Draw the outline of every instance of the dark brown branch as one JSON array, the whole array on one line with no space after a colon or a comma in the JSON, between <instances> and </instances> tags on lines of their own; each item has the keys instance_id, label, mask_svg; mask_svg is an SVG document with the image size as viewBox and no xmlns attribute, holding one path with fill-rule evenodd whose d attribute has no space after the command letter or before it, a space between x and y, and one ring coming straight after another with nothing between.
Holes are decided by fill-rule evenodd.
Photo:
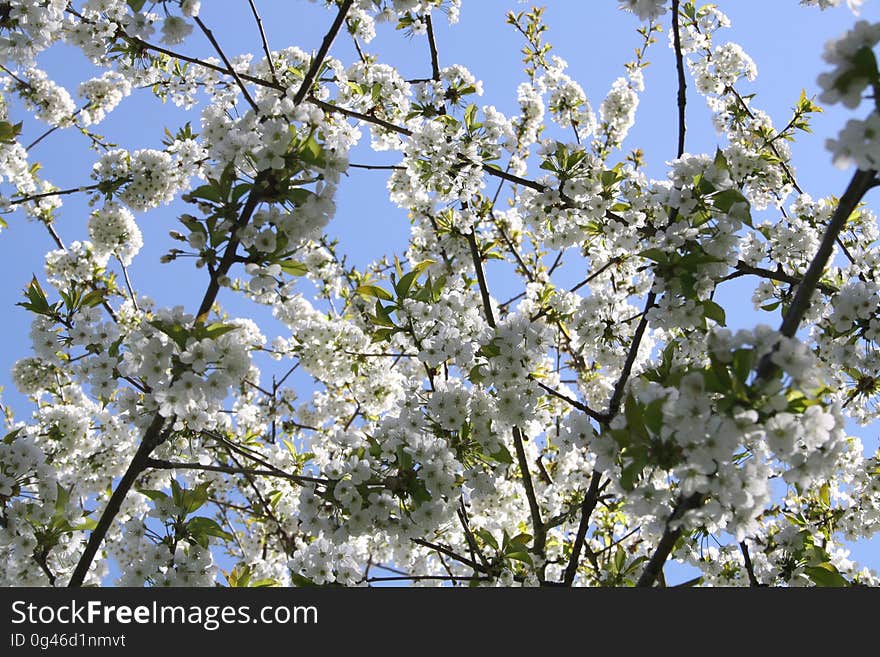
<instances>
[{"instance_id":1,"label":"dark brown branch","mask_svg":"<svg viewBox=\"0 0 880 657\"><path fill-rule=\"evenodd\" d=\"M333 23L324 38L308 70L305 75L300 87L294 97L294 104L299 105L310 93L311 88L314 83L319 71L330 48L345 20L345 18L353 3L353 0L343 0L339 7L337 15Z\"/></svg>"},{"instance_id":2,"label":"dark brown branch","mask_svg":"<svg viewBox=\"0 0 880 657\"><path fill-rule=\"evenodd\" d=\"M404 166L396 165L375 165L367 164L349 163L347 167L352 168L367 170L381 170L402 171L407 169Z\"/></svg>"},{"instance_id":3,"label":"dark brown branch","mask_svg":"<svg viewBox=\"0 0 880 657\"><path fill-rule=\"evenodd\" d=\"M478 563L468 558L458 554L444 546L421 539L415 538L409 539L414 543L421 546L426 547L451 558L459 562L469 566L478 572L485 573L485 569Z\"/></svg>"},{"instance_id":4,"label":"dark brown branch","mask_svg":"<svg viewBox=\"0 0 880 657\"><path fill-rule=\"evenodd\" d=\"M593 272L583 280L569 289L569 292L575 292L579 289L588 284L593 280L606 271L613 265L619 264L620 260L616 258L613 258L597 270Z\"/></svg>"},{"instance_id":5,"label":"dark brown branch","mask_svg":"<svg viewBox=\"0 0 880 657\"><path fill-rule=\"evenodd\" d=\"M652 587L663 568L668 557L682 533L684 529L678 522L687 511L699 507L704 501L703 493L693 493L692 495L679 501L670 517L667 521L666 528L651 557L637 582L636 587Z\"/></svg>"},{"instance_id":6,"label":"dark brown branch","mask_svg":"<svg viewBox=\"0 0 880 657\"><path fill-rule=\"evenodd\" d=\"M790 338L794 336L810 304L812 295L819 286L819 281L828 263L836 241L847 221L866 193L878 184L876 172L872 170L857 170L839 201L823 236L822 241L801 282L796 291L795 296L784 317L779 332L783 335ZM762 379L767 378L777 369L769 354L763 357L757 370L757 378Z\"/></svg>"},{"instance_id":7,"label":"dark brown branch","mask_svg":"<svg viewBox=\"0 0 880 657\"><path fill-rule=\"evenodd\" d=\"M801 282L790 307L779 330L784 336L793 337L809 305L810 298L817 287L833 250L836 239L849 218L868 190L878 184L875 170L864 171L859 169L855 174L839 202L829 223L819 248Z\"/></svg>"},{"instance_id":8,"label":"dark brown branch","mask_svg":"<svg viewBox=\"0 0 880 657\"><path fill-rule=\"evenodd\" d=\"M441 581L449 581L456 582L460 581L475 582L487 582L492 580L488 577L472 576L460 576L448 575L426 576L379 576L367 578L361 581L370 583L375 582L406 581L428 581L432 580Z\"/></svg>"},{"instance_id":9,"label":"dark brown branch","mask_svg":"<svg viewBox=\"0 0 880 657\"><path fill-rule=\"evenodd\" d=\"M535 379L531 379L541 388L550 395L559 399L567 403L578 410L582 411L590 417L600 422L606 421L607 417L605 414L595 411L585 404L577 400L565 395Z\"/></svg>"},{"instance_id":10,"label":"dark brown branch","mask_svg":"<svg viewBox=\"0 0 880 657\"><path fill-rule=\"evenodd\" d=\"M758 267L754 267L740 260L735 267L735 271L719 281L719 283L728 281L748 275L752 275L774 281L788 283L792 285L799 285L803 279L784 273L781 269L773 270ZM835 287L818 281L816 288L827 294L834 294L839 290Z\"/></svg>"},{"instance_id":11,"label":"dark brown branch","mask_svg":"<svg viewBox=\"0 0 880 657\"><path fill-rule=\"evenodd\" d=\"M258 28L259 33L263 50L266 56L268 65L274 82L280 86L275 65L273 61L271 52L263 23L254 0L248 0L250 8Z\"/></svg>"},{"instance_id":12,"label":"dark brown branch","mask_svg":"<svg viewBox=\"0 0 880 657\"><path fill-rule=\"evenodd\" d=\"M457 514L463 529L465 537L472 560L478 557L483 566L488 569L489 565L487 560L480 549L477 543L473 533L470 527L468 517L463 498L459 496L459 507L457 510Z\"/></svg>"},{"instance_id":13,"label":"dark brown branch","mask_svg":"<svg viewBox=\"0 0 880 657\"><path fill-rule=\"evenodd\" d=\"M609 421L615 417L619 411L623 396L626 384L632 371L633 366L642 340L648 324L648 312L654 305L656 298L655 292L651 291L648 295L642 315L633 337L622 372L615 385L605 420Z\"/></svg>"},{"instance_id":14,"label":"dark brown branch","mask_svg":"<svg viewBox=\"0 0 880 657\"><path fill-rule=\"evenodd\" d=\"M803 194L803 191L797 182L790 168L775 145L773 140L769 140L766 145L770 148L772 153L778 160L779 164L792 186L799 194ZM725 92L733 95L739 105L749 118L754 119L754 114L744 99L735 88L729 86L725 88Z\"/></svg>"},{"instance_id":15,"label":"dark brown branch","mask_svg":"<svg viewBox=\"0 0 880 657\"><path fill-rule=\"evenodd\" d=\"M432 19L430 13L425 16L426 22L426 26L430 52L431 57L432 77L433 81L440 81L440 70L438 53Z\"/></svg>"},{"instance_id":16,"label":"dark brown branch","mask_svg":"<svg viewBox=\"0 0 880 657\"><path fill-rule=\"evenodd\" d=\"M155 469L175 470L182 469L245 475L269 477L282 478L301 485L310 484L328 485L329 481L325 479L290 474L276 469L270 470L253 469L218 465L204 465L197 463L175 462L150 458L146 461L147 467Z\"/></svg>"},{"instance_id":17,"label":"dark brown branch","mask_svg":"<svg viewBox=\"0 0 880 657\"><path fill-rule=\"evenodd\" d=\"M61 126L55 125L46 130L25 147L25 151L29 151L55 132L62 128ZM78 108L71 116L72 119L79 115L83 110L85 108Z\"/></svg>"},{"instance_id":18,"label":"dark brown branch","mask_svg":"<svg viewBox=\"0 0 880 657\"><path fill-rule=\"evenodd\" d=\"M530 511L531 521L534 535L532 552L543 557L546 542L546 527L543 521L525 451L522 434L519 428L515 426L512 430L517 462L520 469L523 483Z\"/></svg>"},{"instance_id":19,"label":"dark brown branch","mask_svg":"<svg viewBox=\"0 0 880 657\"><path fill-rule=\"evenodd\" d=\"M211 276L208 287L196 313L197 321L203 321L212 308L220 289L220 280L227 275L235 261L237 248L240 240L241 231L249 222L260 201L260 197L257 190L262 183L259 175L254 184L254 190L250 193L238 219L230 232L230 236L222 258L220 262Z\"/></svg>"},{"instance_id":20,"label":"dark brown branch","mask_svg":"<svg viewBox=\"0 0 880 657\"><path fill-rule=\"evenodd\" d=\"M55 196L61 196L84 192L99 190L100 184L93 184L87 186L44 192L8 201L11 206Z\"/></svg>"},{"instance_id":21,"label":"dark brown branch","mask_svg":"<svg viewBox=\"0 0 880 657\"><path fill-rule=\"evenodd\" d=\"M591 516L598 502L600 486L601 472L594 471L587 491L584 497L581 507L581 517L569 561L564 573L563 584L571 587L576 576L581 554L585 543L586 536L590 523Z\"/></svg>"},{"instance_id":22,"label":"dark brown branch","mask_svg":"<svg viewBox=\"0 0 880 657\"><path fill-rule=\"evenodd\" d=\"M745 567L751 587L761 587L761 584L756 577L747 542L743 541L739 545L744 561Z\"/></svg>"},{"instance_id":23,"label":"dark brown branch","mask_svg":"<svg viewBox=\"0 0 880 657\"><path fill-rule=\"evenodd\" d=\"M278 534L281 538L285 553L289 552L293 543L291 538L278 518L275 514L272 507L261 492L254 479L241 465L232 453L227 447L227 453L229 457L242 471L261 506L262 510L276 525Z\"/></svg>"},{"instance_id":24,"label":"dark brown branch","mask_svg":"<svg viewBox=\"0 0 880 657\"><path fill-rule=\"evenodd\" d=\"M35 550L32 556L33 560L39 565L41 569L48 579L50 586L55 586L57 580L56 576L51 570L48 565L48 559L50 548L44 545L41 549Z\"/></svg>"},{"instance_id":25,"label":"dark brown branch","mask_svg":"<svg viewBox=\"0 0 880 657\"><path fill-rule=\"evenodd\" d=\"M193 19L208 39L226 66L229 73L233 78L240 89L245 99L252 108L256 114L259 114L259 108L239 75L235 70L211 31L197 15Z\"/></svg>"},{"instance_id":26,"label":"dark brown branch","mask_svg":"<svg viewBox=\"0 0 880 657\"><path fill-rule=\"evenodd\" d=\"M412 136L412 131L380 118L336 105L319 99L313 96L309 96L306 100L329 113L338 114L354 119L377 125L392 132L406 136Z\"/></svg>"},{"instance_id":27,"label":"dark brown branch","mask_svg":"<svg viewBox=\"0 0 880 657\"><path fill-rule=\"evenodd\" d=\"M494 315L491 306L491 301L489 292L482 265L482 262L475 235L473 230L465 236L469 245L474 267L476 272L479 290L487 323L492 328L496 327Z\"/></svg>"},{"instance_id":28,"label":"dark brown branch","mask_svg":"<svg viewBox=\"0 0 880 657\"><path fill-rule=\"evenodd\" d=\"M166 419L157 413L146 431L142 440L131 462L116 487L102 513L71 576L68 587L78 587L82 585L100 546L104 539L121 507L122 503L139 475L144 471L150 453L164 440L165 436L162 430Z\"/></svg>"},{"instance_id":29,"label":"dark brown branch","mask_svg":"<svg viewBox=\"0 0 880 657\"><path fill-rule=\"evenodd\" d=\"M673 45L675 54L678 84L677 93L678 119L678 135L677 154L679 158L684 154L685 148L686 126L686 105L687 101L685 69L684 65L680 34L680 19L679 10L680 0L672 0L672 17Z\"/></svg>"}]
</instances>

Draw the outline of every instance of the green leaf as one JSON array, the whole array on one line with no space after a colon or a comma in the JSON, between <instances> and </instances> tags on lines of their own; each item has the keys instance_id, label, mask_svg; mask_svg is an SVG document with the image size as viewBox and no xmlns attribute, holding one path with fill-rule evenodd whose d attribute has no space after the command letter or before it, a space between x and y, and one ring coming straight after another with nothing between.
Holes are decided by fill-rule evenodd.
<instances>
[{"instance_id":1,"label":"green leaf","mask_svg":"<svg viewBox=\"0 0 880 657\"><path fill-rule=\"evenodd\" d=\"M295 587L316 587L317 585L314 581L301 575L292 572L291 577L291 581Z\"/></svg>"},{"instance_id":2,"label":"green leaf","mask_svg":"<svg viewBox=\"0 0 880 657\"><path fill-rule=\"evenodd\" d=\"M745 384L754 366L755 352L751 349L739 349L734 352L732 364L734 374L741 383Z\"/></svg>"},{"instance_id":3,"label":"green leaf","mask_svg":"<svg viewBox=\"0 0 880 657\"><path fill-rule=\"evenodd\" d=\"M401 470L409 470L413 467L413 462L411 454L402 446L399 446L396 451L398 465Z\"/></svg>"},{"instance_id":4,"label":"green leaf","mask_svg":"<svg viewBox=\"0 0 880 657\"><path fill-rule=\"evenodd\" d=\"M299 156L301 161L312 167L324 167L326 164L326 159L322 148L312 135L301 144L299 150Z\"/></svg>"},{"instance_id":5,"label":"green leaf","mask_svg":"<svg viewBox=\"0 0 880 657\"><path fill-rule=\"evenodd\" d=\"M472 129L479 126L476 122L476 117L478 109L475 104L469 104L464 113L464 121L465 125L468 129Z\"/></svg>"},{"instance_id":6,"label":"green leaf","mask_svg":"<svg viewBox=\"0 0 880 657\"><path fill-rule=\"evenodd\" d=\"M388 308L384 307L377 298L375 305L375 321L377 325L393 328L397 328L390 316Z\"/></svg>"},{"instance_id":7,"label":"green leaf","mask_svg":"<svg viewBox=\"0 0 880 657\"><path fill-rule=\"evenodd\" d=\"M253 572L251 566L246 564L239 564L230 572L225 574L228 583L230 587L247 587L251 588L264 587L270 587L279 586L278 582L270 578L265 578L257 580L252 580Z\"/></svg>"},{"instance_id":8,"label":"green leaf","mask_svg":"<svg viewBox=\"0 0 880 657\"><path fill-rule=\"evenodd\" d=\"M147 0L126 0L129 7L135 12L140 12Z\"/></svg>"},{"instance_id":9,"label":"green leaf","mask_svg":"<svg viewBox=\"0 0 880 657\"><path fill-rule=\"evenodd\" d=\"M499 550L499 546L496 539L494 537L488 530L482 529L477 529L474 533L481 538L484 542L495 550Z\"/></svg>"},{"instance_id":10,"label":"green leaf","mask_svg":"<svg viewBox=\"0 0 880 657\"><path fill-rule=\"evenodd\" d=\"M303 263L288 259L278 263L284 272L292 276L305 276L308 272L308 267Z\"/></svg>"},{"instance_id":11,"label":"green leaf","mask_svg":"<svg viewBox=\"0 0 880 657\"><path fill-rule=\"evenodd\" d=\"M31 283L25 291L25 296L29 301L16 304L37 314L50 315L54 312L54 306L50 306L46 296L37 278L33 276Z\"/></svg>"},{"instance_id":12,"label":"green leaf","mask_svg":"<svg viewBox=\"0 0 880 657\"><path fill-rule=\"evenodd\" d=\"M500 347L498 347L494 340L486 345L482 345L478 351L477 354L486 358L492 358L500 355L501 351Z\"/></svg>"},{"instance_id":13,"label":"green leaf","mask_svg":"<svg viewBox=\"0 0 880 657\"><path fill-rule=\"evenodd\" d=\"M167 322L163 320L154 320L147 323L155 328L169 337L181 350L185 350L187 341L190 336L189 330L179 324L175 323Z\"/></svg>"},{"instance_id":14,"label":"green leaf","mask_svg":"<svg viewBox=\"0 0 880 657\"><path fill-rule=\"evenodd\" d=\"M498 451L494 453L489 455L489 458L499 463L509 464L513 464L513 460L512 456L506 446L501 445Z\"/></svg>"},{"instance_id":15,"label":"green leaf","mask_svg":"<svg viewBox=\"0 0 880 657\"><path fill-rule=\"evenodd\" d=\"M212 323L200 331L200 337L208 338L214 340L228 333L239 329L240 327L233 325L218 323Z\"/></svg>"},{"instance_id":16,"label":"green leaf","mask_svg":"<svg viewBox=\"0 0 880 657\"><path fill-rule=\"evenodd\" d=\"M646 430L644 420L642 407L631 394L627 396L624 405L624 413L627 423L627 428L636 436L640 437L644 442L648 442L649 436Z\"/></svg>"},{"instance_id":17,"label":"green leaf","mask_svg":"<svg viewBox=\"0 0 880 657\"><path fill-rule=\"evenodd\" d=\"M628 448L625 453L631 460L621 471L621 477L620 481L621 485L625 490L630 491L634 489L638 479L648 462L648 454L646 446L639 446L635 448Z\"/></svg>"},{"instance_id":18,"label":"green leaf","mask_svg":"<svg viewBox=\"0 0 880 657\"><path fill-rule=\"evenodd\" d=\"M183 497L181 506L185 509L187 514L194 512L206 503L209 497L208 491L210 487L210 483L205 482L199 484L193 489L188 490L184 489Z\"/></svg>"},{"instance_id":19,"label":"green leaf","mask_svg":"<svg viewBox=\"0 0 880 657\"><path fill-rule=\"evenodd\" d=\"M80 522L75 525L71 525L71 529L79 531L92 531L97 527L98 523L97 519L91 518L83 518Z\"/></svg>"},{"instance_id":20,"label":"green leaf","mask_svg":"<svg viewBox=\"0 0 880 657\"><path fill-rule=\"evenodd\" d=\"M643 415L645 424L650 431L655 435L659 435L661 431L663 422L662 408L666 400L663 398L652 400L646 407Z\"/></svg>"},{"instance_id":21,"label":"green leaf","mask_svg":"<svg viewBox=\"0 0 880 657\"><path fill-rule=\"evenodd\" d=\"M190 199L200 199L210 201L216 203L221 203L225 200L220 190L215 184L207 184L197 187L186 194L186 197Z\"/></svg>"},{"instance_id":22,"label":"green leaf","mask_svg":"<svg viewBox=\"0 0 880 657\"><path fill-rule=\"evenodd\" d=\"M21 133L22 123L13 124L6 121L0 121L0 142L7 143L13 143L20 133Z\"/></svg>"},{"instance_id":23,"label":"green leaf","mask_svg":"<svg viewBox=\"0 0 880 657\"><path fill-rule=\"evenodd\" d=\"M824 562L814 566L807 566L804 570L808 577L819 587L850 587L850 582L843 577L834 565L828 562Z\"/></svg>"},{"instance_id":24,"label":"green leaf","mask_svg":"<svg viewBox=\"0 0 880 657\"><path fill-rule=\"evenodd\" d=\"M164 492L159 490L143 489L138 489L138 493L139 492L154 501L165 499L169 496Z\"/></svg>"},{"instance_id":25,"label":"green leaf","mask_svg":"<svg viewBox=\"0 0 880 657\"><path fill-rule=\"evenodd\" d=\"M716 209L733 217L751 226L750 204L744 195L739 191L735 189L727 189L714 194L711 198Z\"/></svg>"},{"instance_id":26,"label":"green leaf","mask_svg":"<svg viewBox=\"0 0 880 657\"><path fill-rule=\"evenodd\" d=\"M90 291L84 295L80 301L80 307L93 307L98 305L104 301L104 291L96 289Z\"/></svg>"},{"instance_id":27,"label":"green leaf","mask_svg":"<svg viewBox=\"0 0 880 657\"><path fill-rule=\"evenodd\" d=\"M59 513L63 513L69 501L71 489L66 489L56 482L56 495L55 510Z\"/></svg>"},{"instance_id":28,"label":"green leaf","mask_svg":"<svg viewBox=\"0 0 880 657\"><path fill-rule=\"evenodd\" d=\"M660 263L668 262L668 254L664 251L658 248L651 248L646 250L639 253L640 256L653 261Z\"/></svg>"},{"instance_id":29,"label":"green leaf","mask_svg":"<svg viewBox=\"0 0 880 657\"><path fill-rule=\"evenodd\" d=\"M405 299L413 283L419 275L418 271L413 270L402 276L399 281L395 285L395 290L399 299Z\"/></svg>"},{"instance_id":30,"label":"green leaf","mask_svg":"<svg viewBox=\"0 0 880 657\"><path fill-rule=\"evenodd\" d=\"M383 288L373 285L360 285L355 291L356 294L365 297L376 297L383 300L390 301L394 300L393 296Z\"/></svg>"},{"instance_id":31,"label":"green leaf","mask_svg":"<svg viewBox=\"0 0 880 657\"><path fill-rule=\"evenodd\" d=\"M189 489L182 487L175 479L171 479L172 498L175 505L183 510L185 515L192 513L199 509L208 499L208 490L211 484L206 482L197 485L194 489Z\"/></svg>"},{"instance_id":32,"label":"green leaf","mask_svg":"<svg viewBox=\"0 0 880 657\"><path fill-rule=\"evenodd\" d=\"M702 302L705 317L711 319L722 326L726 326L726 314L723 308L715 302L711 300L707 300Z\"/></svg>"},{"instance_id":33,"label":"green leaf","mask_svg":"<svg viewBox=\"0 0 880 657\"><path fill-rule=\"evenodd\" d=\"M24 429L24 427L20 427L6 434L2 441L3 443L11 445L15 441L18 436Z\"/></svg>"},{"instance_id":34,"label":"green leaf","mask_svg":"<svg viewBox=\"0 0 880 657\"><path fill-rule=\"evenodd\" d=\"M224 540L233 540L234 536L222 528L217 522L210 518L204 517L196 517L189 520L186 525L186 531L198 544L204 548L208 547L210 537L220 538Z\"/></svg>"},{"instance_id":35,"label":"green leaf","mask_svg":"<svg viewBox=\"0 0 880 657\"><path fill-rule=\"evenodd\" d=\"M534 565L531 556L527 552L519 551L515 552L509 552L504 555L506 559L521 561L530 565Z\"/></svg>"}]
</instances>

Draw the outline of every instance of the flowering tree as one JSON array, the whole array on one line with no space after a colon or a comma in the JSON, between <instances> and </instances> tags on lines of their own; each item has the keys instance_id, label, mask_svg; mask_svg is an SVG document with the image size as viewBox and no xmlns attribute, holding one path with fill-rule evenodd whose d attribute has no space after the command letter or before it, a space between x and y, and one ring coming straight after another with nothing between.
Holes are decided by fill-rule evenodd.
<instances>
[{"instance_id":1,"label":"flowering tree","mask_svg":"<svg viewBox=\"0 0 880 657\"><path fill-rule=\"evenodd\" d=\"M90 182L63 190L41 176L4 101L0 130L0 204L9 221L39 221L58 247L45 256L45 277L29 282L22 305L32 314L33 354L15 363L13 383L35 403L29 421L8 420L0 452L0 576L4 585L285 585L362 584L388 578L437 584L605 586L664 584L663 566L671 557L699 569L705 585L877 585L877 577L848 560L842 542L869 537L880 528L880 460L846 432L845 421L871 422L879 415L880 360L874 347L880 333L880 231L863 200L874 185L880 150L880 75L872 48L880 41L880 25L861 21L826 49L820 102L869 107L866 119L852 119L828 145L835 165L856 170L840 198L813 199L799 187L789 146L820 106L803 95L781 130L741 87L756 71L744 49L722 37L730 22L718 7L681 0L619 0L639 24L640 47L596 111L546 41L541 9L510 13L507 23L523 37L524 73L514 117L477 103L482 84L462 65L441 66L433 19L459 20L459 0L328 0L328 28L316 50L270 48L255 0L247 0L261 38L253 55L230 56L199 14L199 0L7 0L0 3L0 57L4 97L48 125L48 131L80 130L97 151ZM410 213L411 231L405 254L381 254L364 270L349 266L325 233L343 175L360 168L385 169L390 200ZM620 148L635 120L648 53L663 31L675 56L678 86L677 150L662 181L647 178L640 152ZM161 308L131 284L126 270L144 243L136 217L176 199L191 205L175 224L165 262L190 256L205 290L189 307ZM193 121L168 132L163 151L109 146L92 128L137 88L192 111ZM378 21L409 31L430 75L411 81L367 52ZM80 104L38 67L39 54L61 42L79 48L103 73L79 85ZM754 301L777 326L730 332L715 292L731 279L754 280ZM717 151L687 153L687 86L703 97L720 136ZM271 338L251 319L227 316L217 296L265 305L287 330ZM84 227L65 216L66 242L56 227L65 197L88 194L92 210ZM493 297L486 261L505 262L519 289L508 301ZM217 55L202 59L185 54L184 39L201 31ZM350 152L362 142L395 163L349 162ZM335 40L353 39L360 58L345 63L330 55ZM296 390L291 375L299 367L315 385ZM574 287L558 283L562 268L582 273ZM801 0L824 9L841 0Z\"/></svg>"}]
</instances>

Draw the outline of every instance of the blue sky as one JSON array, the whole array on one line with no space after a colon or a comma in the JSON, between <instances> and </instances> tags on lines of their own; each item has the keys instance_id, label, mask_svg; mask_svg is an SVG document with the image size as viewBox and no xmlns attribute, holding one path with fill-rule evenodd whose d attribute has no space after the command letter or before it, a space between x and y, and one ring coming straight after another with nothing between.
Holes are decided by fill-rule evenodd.
<instances>
[{"instance_id":1,"label":"blue sky","mask_svg":"<svg viewBox=\"0 0 880 657\"><path fill-rule=\"evenodd\" d=\"M729 0L719 3L734 25L717 37L739 42L757 63L759 77L746 91L758 92L753 105L769 112L778 128L785 124L801 91L817 94L816 76L826 67L821 60L823 44L852 25L853 17L844 7L824 12L798 7L797 0ZM569 62L569 75L580 81L595 109L640 42L635 16L618 11L614 0L548 0L545 16L553 52ZM457 63L467 66L484 83L485 95L479 100L511 115L516 112L516 86L526 79L520 65L521 37L505 23L505 12L527 10L530 5L508 0L464 0L460 24L450 27L439 15L435 21L441 66ZM5 320L2 332L4 348L0 352L0 385L4 385L3 399L23 419L29 411L26 401L15 391L8 374L13 362L28 353L29 314L16 305L33 272L42 276L44 253L54 247L43 227L14 215L0 238L0 308ZM388 203L383 172L352 171L339 192L337 216L327 230L352 263L362 266L386 253L404 252L409 228L405 213ZM137 217L147 244L129 270L136 288L165 305L181 304L192 310L204 289L208 275L185 260L161 266L158 258L174 245L167 231L179 228L176 218L186 207L178 202ZM652 63L645 73L646 88L636 124L624 147L643 149L649 175L665 177L665 162L676 154L675 66L663 32L647 57ZM187 114L141 90L134 93L96 130L125 148L160 148L165 126L173 131L188 120L198 125L197 110ZM804 135L793 148L799 183L814 197L842 193L851 173L833 168L823 143L853 114L833 107L813 120L815 135ZM303 0L258 0L272 49L293 45L315 50L333 15L319 5ZM62 189L87 184L95 156L82 136L70 131L56 133L34 149L32 159L41 163L44 176ZM229 55L259 51L259 37L246 2L205 0L201 16ZM389 24L378 25L377 38L365 48L381 60L398 66L404 77L426 77L430 71L426 39L422 35L409 38ZM76 50L58 46L41 57L40 65L74 94L78 82L93 75L89 63ZM777 316L752 312L750 282L729 283L722 297L732 329L761 322L777 324ZM690 92L687 151L713 153L717 140L702 99ZM66 242L87 238L88 207L79 198L67 196L56 227ZM278 329L265 309L256 311L224 294L220 299L231 314L250 314ZM354 163L393 163L396 155L359 149L350 157ZM490 286L501 301L513 286L500 270L489 270ZM215 54L200 33L176 49L203 56ZM856 555L876 568L880 565L879 542L857 548ZM354 48L343 35L331 53L348 63L355 60ZM880 7L868 0L861 13L868 20L880 20ZM25 120L23 143L42 132L45 127ZM876 445L875 430L852 428L869 444Z\"/></svg>"}]
</instances>

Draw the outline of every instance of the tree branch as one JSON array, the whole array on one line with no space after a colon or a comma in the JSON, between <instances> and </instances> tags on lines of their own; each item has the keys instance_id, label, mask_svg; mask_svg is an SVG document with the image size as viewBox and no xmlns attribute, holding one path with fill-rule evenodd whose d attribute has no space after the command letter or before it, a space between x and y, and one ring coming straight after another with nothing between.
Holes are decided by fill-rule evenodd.
<instances>
[{"instance_id":1,"label":"tree branch","mask_svg":"<svg viewBox=\"0 0 880 657\"><path fill-rule=\"evenodd\" d=\"M259 108L239 75L235 70L211 31L197 15L193 19L203 32L213 46L242 92L245 99L252 108L256 114L259 114Z\"/></svg>"},{"instance_id":2,"label":"tree branch","mask_svg":"<svg viewBox=\"0 0 880 657\"><path fill-rule=\"evenodd\" d=\"M762 587L755 574L753 564L750 555L748 546L746 542L742 541L739 545L744 561L745 566L750 584L751 587Z\"/></svg>"},{"instance_id":3,"label":"tree branch","mask_svg":"<svg viewBox=\"0 0 880 657\"><path fill-rule=\"evenodd\" d=\"M482 265L482 262L473 229L465 236L468 242L477 278L478 285L484 312L487 323L492 329L496 328L495 318L491 306L491 300Z\"/></svg>"},{"instance_id":4,"label":"tree branch","mask_svg":"<svg viewBox=\"0 0 880 657\"><path fill-rule=\"evenodd\" d=\"M102 513L71 576L68 586L73 588L81 586L90 568L94 558L103 540L120 510L122 503L135 481L147 466L148 458L153 449L164 441L165 436L162 430L166 419L156 413L127 469L117 485Z\"/></svg>"},{"instance_id":5,"label":"tree branch","mask_svg":"<svg viewBox=\"0 0 880 657\"><path fill-rule=\"evenodd\" d=\"M655 581L662 570L669 555L682 533L684 528L676 521L681 519L687 511L697 508L703 503L704 497L702 493L697 492L686 498L679 500L673 512L667 521L665 531L657 545L654 552L637 582L636 587L652 587ZM676 525L674 529L671 525Z\"/></svg>"},{"instance_id":6,"label":"tree branch","mask_svg":"<svg viewBox=\"0 0 880 657\"><path fill-rule=\"evenodd\" d=\"M779 332L783 335L790 338L794 336L811 302L811 297L819 285L819 281L828 263L837 238L847 221L866 193L878 184L875 170L857 170L843 195L840 199L823 236L822 241L801 282L796 291L795 296L784 317ZM762 359L757 370L757 378L762 379L769 377L776 367L772 360L771 354L767 354Z\"/></svg>"},{"instance_id":7,"label":"tree branch","mask_svg":"<svg viewBox=\"0 0 880 657\"><path fill-rule=\"evenodd\" d=\"M641 341L647 328L648 320L648 311L653 307L656 300L656 294L652 291L648 294L641 318L635 332L620 376L616 382L605 419L609 423L619 412L626 384L631 374Z\"/></svg>"},{"instance_id":8,"label":"tree branch","mask_svg":"<svg viewBox=\"0 0 880 657\"><path fill-rule=\"evenodd\" d=\"M426 547L451 558L459 562L469 566L478 572L484 573L487 571L480 564L468 558L458 554L444 546L427 541L423 539L415 538L410 538L411 542L421 546Z\"/></svg>"},{"instance_id":9,"label":"tree branch","mask_svg":"<svg viewBox=\"0 0 880 657\"><path fill-rule=\"evenodd\" d=\"M268 65L274 82L280 86L280 83L278 79L275 65L273 61L264 26L254 0L248 0L249 4L251 10L258 28L263 50L266 56Z\"/></svg>"},{"instance_id":10,"label":"tree branch","mask_svg":"<svg viewBox=\"0 0 880 657\"><path fill-rule=\"evenodd\" d=\"M353 3L353 0L343 0L339 7L336 18L327 33L326 33L317 53L304 77L300 87L293 99L294 105L299 105L310 93L310 89L314 82L327 54L341 27Z\"/></svg>"},{"instance_id":11,"label":"tree branch","mask_svg":"<svg viewBox=\"0 0 880 657\"><path fill-rule=\"evenodd\" d=\"M680 0L672 0L672 17L673 45L675 54L677 74L678 139L677 146L677 157L681 157L685 152L686 124L686 105L687 101L685 69L681 43L679 12Z\"/></svg>"},{"instance_id":12,"label":"tree branch","mask_svg":"<svg viewBox=\"0 0 880 657\"><path fill-rule=\"evenodd\" d=\"M758 267L754 267L740 260L735 267L735 271L719 281L719 283L728 281L748 275L752 275L774 281L788 283L792 285L799 285L803 279L784 273L781 269L773 270ZM834 294L839 290L835 287L818 281L816 288L827 294Z\"/></svg>"},{"instance_id":13,"label":"tree branch","mask_svg":"<svg viewBox=\"0 0 880 657\"><path fill-rule=\"evenodd\" d=\"M596 421L602 422L607 419L607 415L594 410L585 404L579 401L561 393L554 389L535 379L532 379L537 385L550 395L559 399L567 403L578 410L583 412Z\"/></svg>"},{"instance_id":14,"label":"tree branch","mask_svg":"<svg viewBox=\"0 0 880 657\"><path fill-rule=\"evenodd\" d=\"M290 474L279 470L265 470L216 465L204 465L197 463L177 462L148 458L146 462L146 467L155 469L172 470L193 470L234 474L282 478L300 485L313 484L327 485L329 481L325 479Z\"/></svg>"},{"instance_id":15,"label":"tree branch","mask_svg":"<svg viewBox=\"0 0 880 657\"><path fill-rule=\"evenodd\" d=\"M601 472L594 471L587 491L584 497L581 507L581 517L569 561L564 573L563 584L570 587L573 583L576 576L581 554L585 543L586 536L590 523L590 518L598 502L600 486Z\"/></svg>"},{"instance_id":16,"label":"tree branch","mask_svg":"<svg viewBox=\"0 0 880 657\"><path fill-rule=\"evenodd\" d=\"M435 81L440 81L440 70L438 53L432 19L430 13L425 15L426 21L426 26L430 52L431 57L432 75L432 79Z\"/></svg>"}]
</instances>

